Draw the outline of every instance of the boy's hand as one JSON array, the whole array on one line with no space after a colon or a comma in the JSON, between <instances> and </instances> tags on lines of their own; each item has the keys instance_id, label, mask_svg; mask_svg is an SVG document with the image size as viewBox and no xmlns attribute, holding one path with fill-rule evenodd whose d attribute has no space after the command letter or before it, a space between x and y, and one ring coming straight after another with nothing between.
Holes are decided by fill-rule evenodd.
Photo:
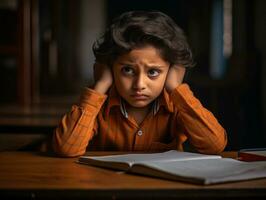
<instances>
[{"instance_id":1,"label":"boy's hand","mask_svg":"<svg viewBox=\"0 0 266 200\"><path fill-rule=\"evenodd\" d=\"M165 85L166 90L170 93L178 86L183 82L183 79L185 74L186 68L180 65L173 65L171 66L170 66L166 80Z\"/></svg>"},{"instance_id":2,"label":"boy's hand","mask_svg":"<svg viewBox=\"0 0 266 200\"><path fill-rule=\"evenodd\" d=\"M113 78L112 71L110 67L106 65L98 63L95 63L94 66L94 77L95 81L94 90L95 90L100 93L105 94L112 84L113 82Z\"/></svg>"}]
</instances>

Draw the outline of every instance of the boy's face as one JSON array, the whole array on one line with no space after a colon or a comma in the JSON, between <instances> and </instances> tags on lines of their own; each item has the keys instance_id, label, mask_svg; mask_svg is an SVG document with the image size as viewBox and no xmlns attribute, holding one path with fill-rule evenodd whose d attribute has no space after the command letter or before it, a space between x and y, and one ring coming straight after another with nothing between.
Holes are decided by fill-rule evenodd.
<instances>
[{"instance_id":1,"label":"boy's face","mask_svg":"<svg viewBox=\"0 0 266 200\"><path fill-rule=\"evenodd\" d=\"M117 58L113 65L113 72L115 85L120 96L127 101L128 105L135 107L140 108L148 106L151 102L157 98L163 90L170 64L162 58L158 51L152 46L144 46L146 47L134 49L128 53L122 55Z\"/></svg>"}]
</instances>

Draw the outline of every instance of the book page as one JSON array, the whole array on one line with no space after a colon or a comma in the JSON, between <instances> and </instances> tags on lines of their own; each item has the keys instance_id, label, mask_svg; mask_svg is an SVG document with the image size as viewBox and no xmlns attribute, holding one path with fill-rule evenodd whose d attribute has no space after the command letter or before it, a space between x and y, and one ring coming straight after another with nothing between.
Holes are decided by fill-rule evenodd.
<instances>
[{"instance_id":1,"label":"book page","mask_svg":"<svg viewBox=\"0 0 266 200\"><path fill-rule=\"evenodd\" d=\"M163 178L163 173L166 174L165 178L176 180L184 180L192 182L200 182L204 184L209 184L226 182L233 181L246 180L266 177L266 162L255 162L249 163L236 160L228 158L223 158L221 159L215 159L193 160L182 161L162 162L155 162L157 161L150 162L146 162L141 164L137 164L133 166L132 172L137 173L149 175L153 175L152 170L154 170L154 176L158 175ZM148 167L150 169L143 171L140 166ZM162 173L155 173L160 172Z\"/></svg>"},{"instance_id":2,"label":"book page","mask_svg":"<svg viewBox=\"0 0 266 200\"><path fill-rule=\"evenodd\" d=\"M195 153L177 151L175 150L171 150L166 152L160 153L155 153L141 154L143 153L135 154L114 155L106 156L82 156L82 159L91 159L99 161L108 162L113 162L128 163L131 167L133 163L151 162L149 161L164 162L175 161L188 160L209 159L219 159L222 157L218 155L207 155Z\"/></svg>"}]
</instances>

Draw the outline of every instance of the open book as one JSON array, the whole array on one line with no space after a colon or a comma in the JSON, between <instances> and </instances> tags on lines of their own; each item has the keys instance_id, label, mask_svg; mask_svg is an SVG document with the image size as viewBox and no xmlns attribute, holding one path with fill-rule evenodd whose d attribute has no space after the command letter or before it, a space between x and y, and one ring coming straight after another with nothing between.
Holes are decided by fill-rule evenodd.
<instances>
[{"instance_id":1,"label":"open book","mask_svg":"<svg viewBox=\"0 0 266 200\"><path fill-rule=\"evenodd\" d=\"M161 153L137 154L111 155L112 156L81 156L78 161L79 163L125 171L131 173L139 174L156 177L173 180L189 182L199 184L210 184L228 182L261 178L266 177L266 161L249 163L236 160L229 158L223 158L217 155L206 155L195 153L183 152L172 150Z\"/></svg>"}]
</instances>

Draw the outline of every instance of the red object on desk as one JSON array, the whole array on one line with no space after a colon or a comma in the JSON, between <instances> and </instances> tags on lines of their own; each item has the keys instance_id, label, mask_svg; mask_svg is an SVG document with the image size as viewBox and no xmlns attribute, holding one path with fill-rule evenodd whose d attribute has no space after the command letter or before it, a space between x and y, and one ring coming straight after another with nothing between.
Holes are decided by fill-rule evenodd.
<instances>
[{"instance_id":1,"label":"red object on desk","mask_svg":"<svg viewBox=\"0 0 266 200\"><path fill-rule=\"evenodd\" d=\"M266 161L266 150L258 151L254 150L256 151L242 151L238 152L238 160L251 162L254 161Z\"/></svg>"}]
</instances>

